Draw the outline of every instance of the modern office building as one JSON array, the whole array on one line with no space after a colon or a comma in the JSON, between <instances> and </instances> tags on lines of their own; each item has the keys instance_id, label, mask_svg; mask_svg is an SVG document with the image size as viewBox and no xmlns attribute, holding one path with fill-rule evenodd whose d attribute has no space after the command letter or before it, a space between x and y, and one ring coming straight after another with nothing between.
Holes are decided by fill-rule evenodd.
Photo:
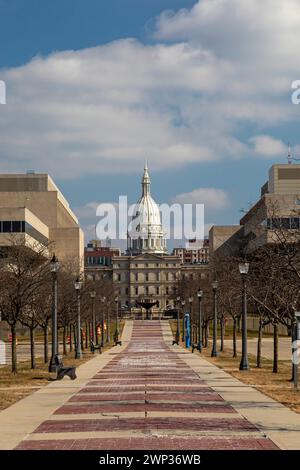
<instances>
[{"instance_id":1,"label":"modern office building","mask_svg":"<svg viewBox=\"0 0 300 470\"><path fill-rule=\"evenodd\" d=\"M275 164L270 168L268 181L262 187L259 199L240 220L240 225L230 226L213 226L210 231L210 245L211 253L218 251L224 253L238 253L241 249L251 252L266 244L279 242L275 234L278 229L290 230L291 238L294 230L300 230L300 164Z\"/></svg>"},{"instance_id":2,"label":"modern office building","mask_svg":"<svg viewBox=\"0 0 300 470\"><path fill-rule=\"evenodd\" d=\"M48 174L37 174L30 172L26 174L0 174L0 247L9 246L16 237L26 245L33 248L40 244L48 248L49 255L54 252L60 260L83 267L84 245L84 236L77 219L67 201Z\"/></svg>"}]
</instances>

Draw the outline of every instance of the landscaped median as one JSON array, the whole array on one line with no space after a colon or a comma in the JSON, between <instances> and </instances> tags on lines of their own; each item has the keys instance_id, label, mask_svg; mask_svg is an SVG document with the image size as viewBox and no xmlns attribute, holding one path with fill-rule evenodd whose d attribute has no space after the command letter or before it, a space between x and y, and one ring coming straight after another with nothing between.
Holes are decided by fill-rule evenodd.
<instances>
[{"instance_id":1,"label":"landscaped median","mask_svg":"<svg viewBox=\"0 0 300 470\"><path fill-rule=\"evenodd\" d=\"M244 383L252 386L266 395L288 407L295 412L300 413L300 391L294 389L293 381L291 383L292 371L291 360L279 360L277 373L272 373L273 365L272 360L262 357L261 362L261 368L256 368L256 357L252 354L248 354L250 369L249 371L240 371L239 368L241 357L239 353L234 358L231 347L225 346L224 351L218 351L218 357L211 357L211 353L212 345L210 340L208 346L202 349L201 356L213 364L217 366ZM169 321L174 335L176 331L176 321ZM200 354L196 349L193 354Z\"/></svg>"},{"instance_id":2,"label":"landscaped median","mask_svg":"<svg viewBox=\"0 0 300 470\"><path fill-rule=\"evenodd\" d=\"M4 409L46 385L56 377L55 373L49 373L48 368L48 362L46 365L41 357L36 360L36 368L32 370L30 360L19 363L19 369L17 374L13 374L11 371L10 365L0 367L0 411ZM83 358L75 360L73 352L63 356L63 360L64 366L74 365L77 367L85 363L96 356L90 352L90 348L83 350ZM114 337L115 325L113 321L111 324L111 339L110 343L106 343L102 350L103 352L114 346L113 335ZM119 324L120 337L124 326L123 320ZM97 350L94 354L98 354Z\"/></svg>"}]
</instances>

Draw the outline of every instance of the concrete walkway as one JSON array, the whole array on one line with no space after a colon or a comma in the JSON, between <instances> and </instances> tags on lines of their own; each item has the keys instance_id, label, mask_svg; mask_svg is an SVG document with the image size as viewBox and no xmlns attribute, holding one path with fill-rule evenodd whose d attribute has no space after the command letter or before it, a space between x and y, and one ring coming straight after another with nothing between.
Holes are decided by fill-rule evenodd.
<instances>
[{"instance_id":1,"label":"concrete walkway","mask_svg":"<svg viewBox=\"0 0 300 470\"><path fill-rule=\"evenodd\" d=\"M168 322L150 321L127 321L123 331L123 345L112 349L94 358L78 368L78 378L74 383L66 378L62 381L52 383L8 408L0 413L0 449L100 449L104 450L167 449L250 449L300 449L300 416L252 388L242 383L200 357L178 346L171 347L172 336Z\"/></svg>"},{"instance_id":2,"label":"concrete walkway","mask_svg":"<svg viewBox=\"0 0 300 470\"><path fill-rule=\"evenodd\" d=\"M292 351L291 346L291 338L286 337L286 338L281 337L278 342L279 352L279 360L291 360ZM267 338L263 338L262 343L262 357L272 360L273 358L273 339L269 337ZM257 339L249 338L247 342L248 352L256 356L257 352ZM232 350L232 340L225 339L225 346ZM237 341L237 351L241 353L242 346L242 342L239 338Z\"/></svg>"}]
</instances>

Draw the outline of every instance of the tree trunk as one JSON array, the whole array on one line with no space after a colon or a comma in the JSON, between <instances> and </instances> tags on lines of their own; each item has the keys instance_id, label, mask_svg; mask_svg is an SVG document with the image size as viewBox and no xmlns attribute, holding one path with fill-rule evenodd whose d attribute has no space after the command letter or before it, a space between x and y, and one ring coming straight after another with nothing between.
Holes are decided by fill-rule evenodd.
<instances>
[{"instance_id":1,"label":"tree trunk","mask_svg":"<svg viewBox=\"0 0 300 470\"><path fill-rule=\"evenodd\" d=\"M72 328L72 324L70 324L69 327L69 336L70 340L69 347L69 351L72 352L73 348L73 343Z\"/></svg>"},{"instance_id":2,"label":"tree trunk","mask_svg":"<svg viewBox=\"0 0 300 470\"><path fill-rule=\"evenodd\" d=\"M209 321L208 321L205 326L205 347L208 347L208 341L209 325Z\"/></svg>"},{"instance_id":3,"label":"tree trunk","mask_svg":"<svg viewBox=\"0 0 300 470\"><path fill-rule=\"evenodd\" d=\"M258 334L257 347L257 353L256 366L257 368L261 368L261 353L262 339L263 323L261 319L260 318Z\"/></svg>"},{"instance_id":4,"label":"tree trunk","mask_svg":"<svg viewBox=\"0 0 300 470\"><path fill-rule=\"evenodd\" d=\"M234 316L233 321L233 357L236 358L237 356L237 320Z\"/></svg>"},{"instance_id":5,"label":"tree trunk","mask_svg":"<svg viewBox=\"0 0 300 470\"><path fill-rule=\"evenodd\" d=\"M88 324L89 323L85 322L86 337L85 338L85 346L87 350L88 348L88 343L89 337L88 328Z\"/></svg>"},{"instance_id":6,"label":"tree trunk","mask_svg":"<svg viewBox=\"0 0 300 470\"><path fill-rule=\"evenodd\" d=\"M47 363L49 359L48 348L48 320L44 326L43 330L44 334L44 363Z\"/></svg>"},{"instance_id":7,"label":"tree trunk","mask_svg":"<svg viewBox=\"0 0 300 470\"><path fill-rule=\"evenodd\" d=\"M221 318L220 322L221 332L221 343L220 350L221 352L224 351L224 318Z\"/></svg>"},{"instance_id":8,"label":"tree trunk","mask_svg":"<svg viewBox=\"0 0 300 470\"><path fill-rule=\"evenodd\" d=\"M35 328L30 328L30 344L31 362L31 369L35 369L36 368L35 351Z\"/></svg>"},{"instance_id":9,"label":"tree trunk","mask_svg":"<svg viewBox=\"0 0 300 470\"><path fill-rule=\"evenodd\" d=\"M274 323L273 328L274 326L273 335L273 339L274 345L273 343L274 348L273 355L273 372L276 373L278 372L278 324L276 323Z\"/></svg>"},{"instance_id":10,"label":"tree trunk","mask_svg":"<svg viewBox=\"0 0 300 470\"><path fill-rule=\"evenodd\" d=\"M17 367L17 345L16 328L16 324L12 324L14 325L11 325L11 331L12 341L11 345L12 351L12 358L11 367L12 373L16 374L18 372Z\"/></svg>"},{"instance_id":11,"label":"tree trunk","mask_svg":"<svg viewBox=\"0 0 300 470\"><path fill-rule=\"evenodd\" d=\"M67 355L67 343L66 339L67 333L67 329L66 325L64 325L63 330L63 355Z\"/></svg>"}]
</instances>

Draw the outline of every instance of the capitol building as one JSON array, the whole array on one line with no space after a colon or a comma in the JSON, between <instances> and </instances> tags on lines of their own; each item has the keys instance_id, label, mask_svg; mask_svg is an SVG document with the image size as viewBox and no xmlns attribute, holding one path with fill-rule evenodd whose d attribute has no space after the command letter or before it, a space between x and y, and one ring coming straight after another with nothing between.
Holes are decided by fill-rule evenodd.
<instances>
[{"instance_id":1,"label":"capitol building","mask_svg":"<svg viewBox=\"0 0 300 470\"><path fill-rule=\"evenodd\" d=\"M160 315L169 308L174 306L178 290L178 285L182 277L190 279L201 279L208 276L208 246L204 247L205 261L199 261L199 252L202 257L200 249L188 250L182 247L174 249L172 254L168 254L166 232L162 224L159 207L153 198L150 191L151 182L147 165L145 165L141 183L142 187L141 196L134 207L133 215L128 228L127 239L127 251L121 254L119 250L101 246L101 242L95 241L87 246L85 254L85 272L87 278L96 281L108 276L112 278L115 291L118 296L120 309L124 312L136 313L141 312L140 303L150 302L156 304L152 309L153 316Z\"/></svg>"}]
</instances>

